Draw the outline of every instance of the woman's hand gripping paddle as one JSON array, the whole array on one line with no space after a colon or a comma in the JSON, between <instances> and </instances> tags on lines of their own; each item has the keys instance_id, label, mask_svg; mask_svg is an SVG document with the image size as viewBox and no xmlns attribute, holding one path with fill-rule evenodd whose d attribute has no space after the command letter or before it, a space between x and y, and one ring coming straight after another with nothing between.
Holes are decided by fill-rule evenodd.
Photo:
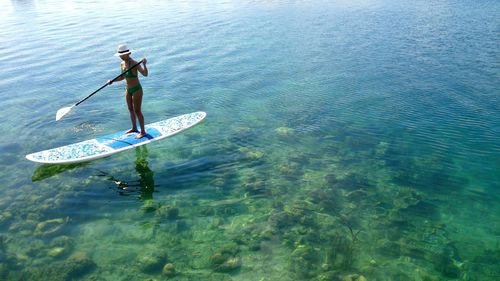
<instances>
[{"instance_id":1,"label":"woman's hand gripping paddle","mask_svg":"<svg viewBox=\"0 0 500 281\"><path fill-rule=\"evenodd\" d=\"M64 107L58 110L56 114L56 121L60 120L61 118L71 111L73 107L77 106L101 90L105 87L111 83L106 83L98 89L85 98L79 101L75 104L69 107ZM143 60L141 60L113 79L110 81L113 82L120 77L143 62Z\"/></svg>"}]
</instances>

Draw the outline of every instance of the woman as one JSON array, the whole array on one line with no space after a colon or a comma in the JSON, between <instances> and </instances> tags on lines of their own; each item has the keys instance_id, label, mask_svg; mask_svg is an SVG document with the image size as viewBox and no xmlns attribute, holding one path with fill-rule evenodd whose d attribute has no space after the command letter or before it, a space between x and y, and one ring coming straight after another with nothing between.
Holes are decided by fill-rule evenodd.
<instances>
[{"instance_id":1,"label":"woman","mask_svg":"<svg viewBox=\"0 0 500 281\"><path fill-rule=\"evenodd\" d=\"M126 85L125 96L132 124L132 128L126 132L129 133L139 133L136 137L138 139L147 135L144 125L144 118L141 109L143 93L142 87L138 78L138 71L145 77L148 76L147 62L146 57L142 59L142 67L141 63L129 71L125 71L132 66L138 63L130 57L131 51L126 44L118 45L118 49L114 56L118 56L122 59L121 66L122 75L116 81L126 80ZM136 118L138 118L141 129L140 133L137 129L136 122ZM114 82L108 79L108 84L112 84Z\"/></svg>"}]
</instances>

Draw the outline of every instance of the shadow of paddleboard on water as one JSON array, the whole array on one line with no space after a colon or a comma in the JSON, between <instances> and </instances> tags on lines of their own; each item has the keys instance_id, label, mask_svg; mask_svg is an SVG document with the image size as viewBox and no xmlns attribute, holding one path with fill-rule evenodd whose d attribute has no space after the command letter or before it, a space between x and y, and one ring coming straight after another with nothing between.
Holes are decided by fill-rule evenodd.
<instances>
[{"instance_id":1,"label":"shadow of paddleboard on water","mask_svg":"<svg viewBox=\"0 0 500 281\"><path fill-rule=\"evenodd\" d=\"M155 184L154 173L149 167L148 158L148 151L146 146L136 147L136 158L134 162L136 171L139 179L129 180L120 179L104 171L97 169L92 169L98 172L93 176L102 178L113 183L111 188L117 191L118 194L122 196L137 196L142 201L152 200L155 187L160 186ZM80 168L86 167L91 161L87 162L70 164L42 164L35 170L32 176L32 182L44 180L67 171L74 170Z\"/></svg>"},{"instance_id":2,"label":"shadow of paddleboard on water","mask_svg":"<svg viewBox=\"0 0 500 281\"><path fill-rule=\"evenodd\" d=\"M34 172L32 176L32 182L43 180L64 172L67 171L87 166L89 162L82 162L84 163L66 164L41 164Z\"/></svg>"}]
</instances>

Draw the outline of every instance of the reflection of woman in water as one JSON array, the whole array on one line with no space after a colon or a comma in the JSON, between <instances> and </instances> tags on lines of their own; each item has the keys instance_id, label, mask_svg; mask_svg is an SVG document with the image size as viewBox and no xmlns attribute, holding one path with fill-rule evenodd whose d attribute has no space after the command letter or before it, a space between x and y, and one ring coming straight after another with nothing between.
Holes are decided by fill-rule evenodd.
<instances>
[{"instance_id":1,"label":"reflection of woman in water","mask_svg":"<svg viewBox=\"0 0 500 281\"><path fill-rule=\"evenodd\" d=\"M152 193L154 192L154 188L155 184L154 179L154 175L153 171L149 168L147 159L148 153L146 146L136 147L136 160L134 161L136 170L139 176L139 180L130 182L131 181L123 181L109 175L102 171L100 176L104 176L115 183L120 191L119 194L121 195L128 196L138 192L140 193L140 200L149 200L153 199Z\"/></svg>"},{"instance_id":2,"label":"reflection of woman in water","mask_svg":"<svg viewBox=\"0 0 500 281\"><path fill-rule=\"evenodd\" d=\"M141 195L141 199L145 200L153 198L152 194L154 191L154 174L152 170L148 166L148 160L147 162L148 152L146 146L136 147L136 161L135 159L136 170L140 178L139 183Z\"/></svg>"}]
</instances>

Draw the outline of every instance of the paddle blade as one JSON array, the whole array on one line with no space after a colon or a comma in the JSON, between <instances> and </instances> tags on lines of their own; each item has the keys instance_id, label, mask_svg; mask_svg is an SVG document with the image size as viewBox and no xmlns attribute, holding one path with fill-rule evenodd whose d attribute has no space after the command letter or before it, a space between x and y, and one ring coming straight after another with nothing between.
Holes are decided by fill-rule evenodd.
<instances>
[{"instance_id":1,"label":"paddle blade","mask_svg":"<svg viewBox=\"0 0 500 281\"><path fill-rule=\"evenodd\" d=\"M73 107L73 106L69 107L65 107L58 110L56 114L56 121L60 120L60 119L68 113L70 112Z\"/></svg>"}]
</instances>

